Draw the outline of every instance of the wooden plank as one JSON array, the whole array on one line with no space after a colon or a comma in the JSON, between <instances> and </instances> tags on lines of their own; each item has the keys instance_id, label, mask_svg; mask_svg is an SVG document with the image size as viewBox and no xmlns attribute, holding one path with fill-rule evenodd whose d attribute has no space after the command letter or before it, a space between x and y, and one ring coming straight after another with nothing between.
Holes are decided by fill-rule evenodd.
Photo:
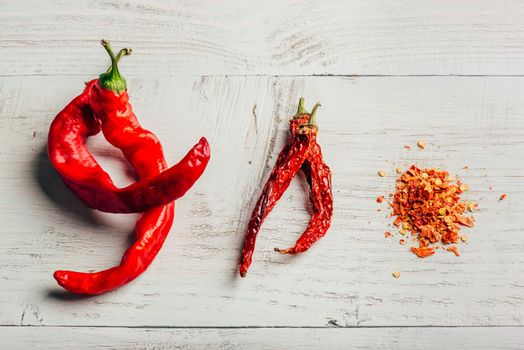
<instances>
[{"instance_id":1,"label":"wooden plank","mask_svg":"<svg viewBox=\"0 0 524 350\"><path fill-rule=\"evenodd\" d=\"M279 329L272 328L258 329L164 329L98 328L83 327L79 328L31 327L0 327L3 342L8 348L25 349L48 349L67 348L75 344L82 344L82 349L127 349L131 348L150 349L238 349L259 349L263 350L280 349L384 349L463 349L488 350L496 349L505 350L524 348L524 333L520 327L512 328L503 327L453 328L353 328Z\"/></svg>"},{"instance_id":2,"label":"wooden plank","mask_svg":"<svg viewBox=\"0 0 524 350\"><path fill-rule=\"evenodd\" d=\"M522 238L524 191L524 141L524 78L412 77L408 78L264 77L195 77L129 78L129 90L135 110L143 124L154 131L163 142L170 165L177 161L202 134L209 138L213 155L208 170L186 197L178 202L175 224L170 236L151 268L136 281L112 293L92 298L77 298L62 293L50 275L56 268L101 269L117 263L127 244L137 216L101 214L87 209L62 185L45 157L46 133L54 114L82 89L82 77L16 77L0 79L0 210L2 221L0 228L0 325L175 326L340 326L524 325L524 244ZM318 100L323 103L318 119L325 158L334 171L335 215L330 233L306 254L296 257L279 256L271 249L291 245L307 223L307 195L302 177L295 181L262 228L253 265L246 280L237 278L236 267L249 213L287 135L287 118L294 113L298 96L306 96L308 107ZM444 252L420 261L395 239L385 239L383 234L391 220L386 218L387 208L374 202L377 195L390 192L394 186L393 168L415 162L421 166L439 166L460 177L472 186L465 198L480 201L476 227L465 232L471 237L460 258ZM99 138L89 144L104 166L121 185L130 182L118 154ZM403 144L414 145L421 137L429 144L426 150L405 150ZM386 169L391 176L382 179L375 175L378 169ZM508 194L507 201L497 201L502 191ZM401 278L395 280L390 273L401 270Z\"/></svg>"},{"instance_id":3,"label":"wooden plank","mask_svg":"<svg viewBox=\"0 0 524 350\"><path fill-rule=\"evenodd\" d=\"M122 63L122 69L128 76L199 75L268 75L342 74L347 75L400 75L463 74L524 75L524 4L517 0L491 1L454 1L450 0L425 2L423 6L416 0L389 1L377 0L331 1L327 2L282 0L233 2L229 1L189 1L137 0L123 3L115 0L97 0L64 5L63 1L24 1L3 1L0 5L0 75L65 75L78 74L87 76L102 73L109 61L97 42L103 38L111 39L117 48L125 45L133 47L135 54Z\"/></svg>"}]
</instances>

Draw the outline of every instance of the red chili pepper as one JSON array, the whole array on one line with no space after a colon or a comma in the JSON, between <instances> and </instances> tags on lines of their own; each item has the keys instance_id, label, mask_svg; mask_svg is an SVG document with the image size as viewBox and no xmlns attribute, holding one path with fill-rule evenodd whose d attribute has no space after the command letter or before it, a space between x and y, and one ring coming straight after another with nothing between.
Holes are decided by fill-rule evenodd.
<instances>
[{"instance_id":1,"label":"red chili pepper","mask_svg":"<svg viewBox=\"0 0 524 350\"><path fill-rule=\"evenodd\" d=\"M82 200L92 208L107 212L120 213L142 212L168 203L183 196L202 174L209 160L209 146L205 137L201 139L178 164L154 176L148 176L133 184L124 188L116 188L110 177L100 166L89 151L85 143L87 137L97 134L101 129L109 142L123 151L124 155L136 169L149 160L150 152L157 148L161 149L160 143L154 134L140 126L129 103L125 80L118 71L117 59L130 51L122 50L116 58L111 51L112 67L97 80L89 82L81 95L77 97L58 114L51 125L48 140L48 150L49 158L67 186ZM106 42L104 47L109 48Z\"/></svg>"},{"instance_id":2,"label":"red chili pepper","mask_svg":"<svg viewBox=\"0 0 524 350\"><path fill-rule=\"evenodd\" d=\"M190 188L203 171L209 158L209 146L204 139L188 154L180 164L168 170L160 144L154 135L140 127L128 103L125 81L118 72L117 59L112 52L107 42L103 41L103 45L111 56L112 66L109 71L87 85L86 90L61 112L51 128L50 135L61 136L57 132L61 124L68 133L65 137L50 140L50 155L60 165L58 169L68 185L78 192L81 197L93 196L93 203L101 204L105 197L114 187L110 178L100 167L85 146L85 138L96 133L101 129L110 143L121 149L136 171L140 181L130 186L129 195L134 200L147 200L153 192L149 192L147 187L137 190L140 185L153 186L154 190L168 191L172 188ZM174 214L174 202L171 200L163 205L146 211L139 219L136 226L137 241L126 251L119 266L95 273L86 273L70 271L56 271L53 276L61 286L76 294L100 294L116 288L132 280L146 270L162 246L172 225ZM161 196L161 201L167 201L166 196Z\"/></svg>"},{"instance_id":3,"label":"red chili pepper","mask_svg":"<svg viewBox=\"0 0 524 350\"><path fill-rule=\"evenodd\" d=\"M307 228L292 248L282 249L275 248L275 251L285 254L295 254L307 251L318 239L324 236L330 226L333 213L333 202L332 185L331 181L332 175L330 169L323 160L321 149L316 140L302 167L302 169L310 186L310 200L312 207L313 214ZM290 130L292 134L296 134L299 130L300 125L306 124L310 121L311 115L306 112L303 106L304 101L302 97L299 102L299 106L297 114L290 122Z\"/></svg>"},{"instance_id":4,"label":"red chili pepper","mask_svg":"<svg viewBox=\"0 0 524 350\"><path fill-rule=\"evenodd\" d=\"M275 166L272 171L269 178L264 187L261 195L253 211L249 222L241 259L239 267L239 273L244 278L251 264L257 236L262 223L277 202L288 187L291 181L301 167L315 142L317 130L313 117L312 122L302 126L298 132L292 135L290 142L283 148L278 157ZM319 105L317 104L312 113L314 114Z\"/></svg>"}]
</instances>

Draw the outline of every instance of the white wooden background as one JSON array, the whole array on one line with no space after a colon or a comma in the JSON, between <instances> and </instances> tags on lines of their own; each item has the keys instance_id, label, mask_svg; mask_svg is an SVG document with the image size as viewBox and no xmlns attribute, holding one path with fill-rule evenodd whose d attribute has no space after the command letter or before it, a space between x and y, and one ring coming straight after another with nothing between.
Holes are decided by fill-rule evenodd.
<instances>
[{"instance_id":1,"label":"white wooden background","mask_svg":"<svg viewBox=\"0 0 524 350\"><path fill-rule=\"evenodd\" d=\"M0 332L1 348L139 348L222 349L419 348L523 349L524 343L524 5L523 1L376 1L240 1L96 0L79 2L23 0L0 0ZM134 55L122 59L121 70L128 79L129 94L141 122L161 138L170 164L174 163L204 134L212 145L212 159L204 176L177 205L175 224L160 254L147 272L127 286L101 296L86 298L65 294L51 277L54 269L101 269L117 264L130 239L137 216L104 214L87 209L61 182L46 157L47 130L54 115L109 64L99 39L110 39L115 47L132 46ZM299 95L306 97L309 106L321 100L319 140L334 174L335 216L329 234L303 256L288 257L275 254L271 248L289 246L308 223L306 186L302 176L295 180L262 228L251 270L246 280L236 277L237 261L250 211L287 135L287 119L294 112ZM471 240L460 248L460 259L446 252L420 261L395 239L385 239L387 206L375 203L376 196L390 192L394 185L393 168L414 164L443 167L472 185L465 198L480 202L475 228L465 230ZM120 185L131 183L124 160L100 136L89 142L92 150ZM427 150L405 150L403 144L414 145L419 138L427 141ZM391 176L379 178L375 172L385 168ZM497 201L500 193L508 193L507 201ZM398 280L390 275L396 269L402 273Z\"/></svg>"}]
</instances>

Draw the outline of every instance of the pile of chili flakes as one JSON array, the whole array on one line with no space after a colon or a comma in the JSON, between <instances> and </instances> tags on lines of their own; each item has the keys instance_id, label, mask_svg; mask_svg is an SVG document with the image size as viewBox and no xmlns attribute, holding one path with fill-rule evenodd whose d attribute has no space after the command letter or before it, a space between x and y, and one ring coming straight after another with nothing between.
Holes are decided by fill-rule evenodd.
<instances>
[{"instance_id":1,"label":"pile of chili flakes","mask_svg":"<svg viewBox=\"0 0 524 350\"><path fill-rule=\"evenodd\" d=\"M478 207L476 203L461 200L461 194L470 187L459 180L455 182L454 178L450 177L448 172L437 169L421 169L413 165L396 180L396 191L390 204L392 208L392 216L397 216L393 224L399 228L400 234L405 235L408 231L418 241L419 247L411 247L411 251L419 257L423 258L435 254L435 249L439 249L438 243L446 245L454 244L467 241L467 236L460 236L460 230L461 226L473 227L474 221L472 216L465 215L466 210L472 212ZM460 256L456 246L451 246L445 250ZM401 244L405 244L407 240L401 238Z\"/></svg>"}]
</instances>

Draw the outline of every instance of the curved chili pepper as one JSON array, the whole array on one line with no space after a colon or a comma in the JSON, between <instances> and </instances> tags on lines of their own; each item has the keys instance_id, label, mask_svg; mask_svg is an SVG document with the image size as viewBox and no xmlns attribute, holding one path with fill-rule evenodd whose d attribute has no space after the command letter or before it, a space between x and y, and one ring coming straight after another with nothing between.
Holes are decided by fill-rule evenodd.
<instances>
[{"instance_id":1,"label":"curved chili pepper","mask_svg":"<svg viewBox=\"0 0 524 350\"><path fill-rule=\"evenodd\" d=\"M139 219L135 228L136 236L136 242L125 252L120 265L100 272L89 273L59 270L54 272L54 277L60 286L73 293L78 294L94 295L103 293L117 288L131 281L147 269L147 268L154 259L162 246L169 232L173 222L175 202L160 207L152 209L144 213ZM154 163L157 159L151 158Z\"/></svg>"},{"instance_id":2,"label":"curved chili pepper","mask_svg":"<svg viewBox=\"0 0 524 350\"><path fill-rule=\"evenodd\" d=\"M117 189L110 177L100 166L89 151L85 142L88 137L96 134L102 129L109 142L122 150L127 159L133 158L136 165L148 161L150 150L162 147L154 134L140 126L128 101L128 95L125 89L125 81L118 71L117 60L121 56L130 52L122 50L116 58L111 51L112 67L97 80L89 82L83 92L64 108L55 118L51 124L48 141L48 155L53 165L67 186L88 206L105 212L120 213L142 212L168 203L183 196L202 174L209 160L209 145L203 137L179 163L155 176L148 176L129 186ZM104 42L104 48L109 48L108 44Z\"/></svg>"},{"instance_id":3,"label":"curved chili pepper","mask_svg":"<svg viewBox=\"0 0 524 350\"><path fill-rule=\"evenodd\" d=\"M272 209L288 187L292 179L300 169L312 147L315 142L316 136L316 126L310 124L304 126L300 131L293 135L292 139L287 143L278 156L276 163L263 189L260 197L256 204L249 221L241 259L239 266L239 272L240 276L245 277L251 263L257 236L262 223Z\"/></svg>"},{"instance_id":4,"label":"curved chili pepper","mask_svg":"<svg viewBox=\"0 0 524 350\"><path fill-rule=\"evenodd\" d=\"M306 229L296 242L294 246L290 248L284 249L275 248L275 251L284 254L295 254L303 252L307 250L319 239L324 236L330 226L333 213L332 175L330 169L323 160L321 148L316 141L301 168L305 175L310 186L310 199L313 214ZM309 123L311 119L315 117L314 113L308 114L303 106L304 100L302 97L299 102L298 112L294 118L290 120L290 130L292 134L298 134L301 125Z\"/></svg>"},{"instance_id":5,"label":"curved chili pepper","mask_svg":"<svg viewBox=\"0 0 524 350\"><path fill-rule=\"evenodd\" d=\"M171 181L171 174L167 166L160 143L153 134L141 128L131 110L125 90L125 80L119 74L116 59L107 42L102 41L112 60L112 67L96 81L90 82L86 88L90 93L80 95L65 109L64 118L59 119L59 123L64 120L77 128L76 133L84 138L101 129L110 143L121 149L136 171L140 181L130 187L143 183L167 190L169 185L163 185L162 179ZM174 202L172 201L164 205L146 211L139 219L135 228L137 240L125 253L119 266L95 273L87 273L59 270L53 274L60 286L76 294L99 294L109 291L129 282L146 270L157 254L163 244L172 225L174 216ZM112 183L108 175L104 173L85 147L74 148L74 142L65 145L72 148L70 153L64 152L71 158L74 165L85 161L88 181L80 182L81 186L87 183L95 188L111 188ZM177 171L190 171L197 169L194 173L187 176L187 180L183 180L179 186L187 186L199 177L209 158L209 146L203 138L200 143L192 150L192 154L182 167L178 166Z\"/></svg>"}]
</instances>

